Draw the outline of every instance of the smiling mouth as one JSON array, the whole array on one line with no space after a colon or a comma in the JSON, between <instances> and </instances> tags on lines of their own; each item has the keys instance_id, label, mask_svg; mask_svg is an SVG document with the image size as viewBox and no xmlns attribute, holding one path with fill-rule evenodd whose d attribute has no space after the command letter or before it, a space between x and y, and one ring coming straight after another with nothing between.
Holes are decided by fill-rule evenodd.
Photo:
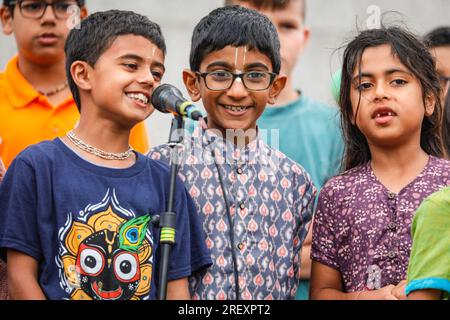
<instances>
[{"instance_id":1,"label":"smiling mouth","mask_svg":"<svg viewBox=\"0 0 450 320\"><path fill-rule=\"evenodd\" d=\"M227 110L238 113L241 112L241 113L248 110L252 108L253 107L242 106L238 106L224 105L220 105Z\"/></svg>"},{"instance_id":2,"label":"smiling mouth","mask_svg":"<svg viewBox=\"0 0 450 320\"><path fill-rule=\"evenodd\" d=\"M149 105L150 101L149 97L142 93L126 93L127 97L131 99L141 103L144 104Z\"/></svg>"}]
</instances>

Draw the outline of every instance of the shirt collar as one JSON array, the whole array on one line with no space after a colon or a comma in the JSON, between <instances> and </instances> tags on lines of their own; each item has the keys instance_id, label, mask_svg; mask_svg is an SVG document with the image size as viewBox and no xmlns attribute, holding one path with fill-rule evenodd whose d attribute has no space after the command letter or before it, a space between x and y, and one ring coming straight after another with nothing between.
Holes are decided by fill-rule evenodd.
<instances>
[{"instance_id":1,"label":"shirt collar","mask_svg":"<svg viewBox=\"0 0 450 320\"><path fill-rule=\"evenodd\" d=\"M31 105L32 102L38 99L44 104L50 105L48 107L53 107L48 101L46 97L38 92L25 78L21 72L18 67L18 56L16 56L8 62L5 73L6 83L7 88L6 93L9 101L13 108L17 109L26 107ZM73 98L71 97L64 101L61 105L65 105L73 102Z\"/></svg>"},{"instance_id":2,"label":"shirt collar","mask_svg":"<svg viewBox=\"0 0 450 320\"><path fill-rule=\"evenodd\" d=\"M40 95L31 85L25 78L18 68L18 56L16 56L7 63L5 75L6 77L6 85L8 89L6 93L11 104L15 108L22 108L28 106L33 100L37 99Z\"/></svg>"}]
</instances>

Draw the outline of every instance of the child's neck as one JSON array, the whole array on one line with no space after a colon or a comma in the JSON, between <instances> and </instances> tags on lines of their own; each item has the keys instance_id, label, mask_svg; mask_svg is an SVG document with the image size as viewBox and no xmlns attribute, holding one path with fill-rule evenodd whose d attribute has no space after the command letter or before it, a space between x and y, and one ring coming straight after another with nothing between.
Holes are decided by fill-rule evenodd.
<instances>
[{"instance_id":1,"label":"child's neck","mask_svg":"<svg viewBox=\"0 0 450 320\"><path fill-rule=\"evenodd\" d=\"M121 153L127 151L129 148L129 144L130 130L122 128L111 122L103 119L87 119L82 117L78 125L73 131L77 138L81 140L85 143L103 151L110 153ZM68 146L78 154L87 160L97 165L115 168L127 168L132 166L136 161L136 157L134 153L127 159L123 160L107 160L99 157L89 152L82 150L74 145L67 136L62 139Z\"/></svg>"},{"instance_id":2,"label":"child's neck","mask_svg":"<svg viewBox=\"0 0 450 320\"><path fill-rule=\"evenodd\" d=\"M60 61L50 64L37 64L25 58L19 54L18 61L18 68L27 81L37 90L43 92L51 92L65 84L67 81L65 70L65 63L64 58ZM53 95L46 97L52 105L58 105L67 99L70 94L70 89L66 86L63 90Z\"/></svg>"},{"instance_id":3,"label":"child's neck","mask_svg":"<svg viewBox=\"0 0 450 320\"><path fill-rule=\"evenodd\" d=\"M375 175L382 184L392 192L398 193L418 176L424 169L428 163L429 159L429 155L421 148L420 145L406 145L398 148L388 149L371 146L371 154L372 158L371 163L372 169Z\"/></svg>"}]
</instances>

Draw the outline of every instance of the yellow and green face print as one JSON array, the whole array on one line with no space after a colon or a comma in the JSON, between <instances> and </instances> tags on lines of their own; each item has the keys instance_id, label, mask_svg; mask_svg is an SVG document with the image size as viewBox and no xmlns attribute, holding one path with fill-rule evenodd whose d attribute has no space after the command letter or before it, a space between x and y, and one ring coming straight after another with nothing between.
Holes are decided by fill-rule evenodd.
<instances>
[{"instance_id":1,"label":"yellow and green face print","mask_svg":"<svg viewBox=\"0 0 450 320\"><path fill-rule=\"evenodd\" d=\"M85 214L82 219L75 219L67 224L62 237L60 261L64 270L62 282L71 299L76 300L137 300L149 294L151 286L153 262L153 241L149 226L152 218L148 215L132 218L132 212L118 206L118 201L104 202L103 210ZM115 212L126 213L128 219Z\"/></svg>"}]
</instances>

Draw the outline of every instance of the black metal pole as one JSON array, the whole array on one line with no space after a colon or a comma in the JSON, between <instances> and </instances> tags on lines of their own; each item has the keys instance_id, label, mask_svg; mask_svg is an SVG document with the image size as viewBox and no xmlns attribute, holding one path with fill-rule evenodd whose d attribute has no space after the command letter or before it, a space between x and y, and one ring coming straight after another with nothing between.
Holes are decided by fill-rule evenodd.
<instances>
[{"instance_id":1,"label":"black metal pole","mask_svg":"<svg viewBox=\"0 0 450 320\"><path fill-rule=\"evenodd\" d=\"M167 205L167 212L162 213L159 221L160 231L160 255L159 278L158 294L157 295L158 300L166 300L167 292L168 273L170 258L172 247L175 243L175 239L176 215L173 209L176 191L176 178L178 173L179 167L178 148L181 144L183 140L183 135L179 133L184 129L184 119L181 117L175 116L172 123L169 141L169 145L171 149L171 163L170 184L169 195Z\"/></svg>"}]
</instances>

